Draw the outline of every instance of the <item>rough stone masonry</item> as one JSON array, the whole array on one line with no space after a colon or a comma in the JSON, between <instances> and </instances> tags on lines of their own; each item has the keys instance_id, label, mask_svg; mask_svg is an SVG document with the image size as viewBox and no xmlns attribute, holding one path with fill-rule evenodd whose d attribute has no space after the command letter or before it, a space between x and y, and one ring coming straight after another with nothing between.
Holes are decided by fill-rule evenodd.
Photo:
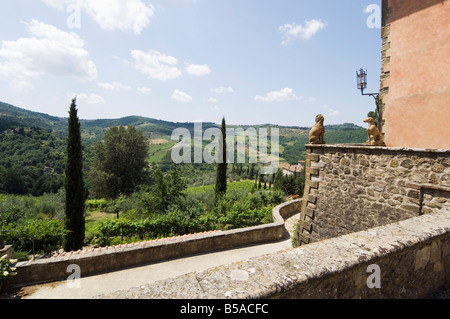
<instances>
[{"instance_id":1,"label":"rough stone masonry","mask_svg":"<svg viewBox=\"0 0 450 319\"><path fill-rule=\"evenodd\" d=\"M434 150L374 147L359 145L307 145L305 195L299 225L298 245L306 244L376 227L438 211L450 210L450 150Z\"/></svg>"}]
</instances>

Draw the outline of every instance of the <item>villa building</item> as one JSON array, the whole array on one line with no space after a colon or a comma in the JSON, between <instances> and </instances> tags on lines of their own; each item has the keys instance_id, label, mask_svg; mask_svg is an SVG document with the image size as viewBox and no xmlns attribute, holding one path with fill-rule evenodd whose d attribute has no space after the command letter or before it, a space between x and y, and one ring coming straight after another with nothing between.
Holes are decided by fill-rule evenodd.
<instances>
[{"instance_id":1,"label":"villa building","mask_svg":"<svg viewBox=\"0 0 450 319\"><path fill-rule=\"evenodd\" d=\"M382 67L380 96L381 100L381 128L387 147L423 148L430 149L450 149L450 13L450 0L383 0L382 37Z\"/></svg>"}]
</instances>

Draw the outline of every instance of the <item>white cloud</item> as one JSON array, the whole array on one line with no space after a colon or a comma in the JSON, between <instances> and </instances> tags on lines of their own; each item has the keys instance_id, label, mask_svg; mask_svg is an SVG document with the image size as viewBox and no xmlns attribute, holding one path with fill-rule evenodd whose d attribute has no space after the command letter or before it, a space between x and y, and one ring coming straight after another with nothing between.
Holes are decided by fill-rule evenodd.
<instances>
[{"instance_id":1,"label":"white cloud","mask_svg":"<svg viewBox=\"0 0 450 319\"><path fill-rule=\"evenodd\" d=\"M284 25L279 27L279 31L284 35L284 39L282 44L287 45L291 40L296 38L300 36L305 39L308 39L315 35L317 32L323 29L327 26L327 23L319 20L311 19L313 20L306 21L305 26L299 25L295 23L289 24Z\"/></svg>"},{"instance_id":2,"label":"white cloud","mask_svg":"<svg viewBox=\"0 0 450 319\"><path fill-rule=\"evenodd\" d=\"M215 88L211 89L211 92L219 94L228 93L234 93L234 89L231 87L225 88L227 87L217 87L219 88Z\"/></svg>"},{"instance_id":3,"label":"white cloud","mask_svg":"<svg viewBox=\"0 0 450 319\"><path fill-rule=\"evenodd\" d=\"M180 78L183 74L182 70L178 66L178 59L172 56L166 55L156 50L150 49L147 53L139 50L134 50L130 53L134 60L134 68L151 79L156 79L161 81L165 81ZM195 76L202 76L212 73L210 66L185 63L185 69L188 74Z\"/></svg>"},{"instance_id":4,"label":"white cloud","mask_svg":"<svg viewBox=\"0 0 450 319\"><path fill-rule=\"evenodd\" d=\"M140 72L150 78L155 79L162 81L165 81L178 78L182 76L182 71L176 67L178 60L174 57L165 55L155 50L149 50L148 53L138 50L132 50L131 55L134 59L134 67Z\"/></svg>"},{"instance_id":5,"label":"white cloud","mask_svg":"<svg viewBox=\"0 0 450 319\"><path fill-rule=\"evenodd\" d=\"M14 80L11 82L11 86L14 91L23 93L31 91L33 89L33 85L27 81L23 80Z\"/></svg>"},{"instance_id":6,"label":"white cloud","mask_svg":"<svg viewBox=\"0 0 450 319\"><path fill-rule=\"evenodd\" d=\"M172 99L177 101L180 102L188 103L192 102L193 99L192 96L191 96L184 92L177 90L176 89L171 97Z\"/></svg>"},{"instance_id":7,"label":"white cloud","mask_svg":"<svg viewBox=\"0 0 450 319\"><path fill-rule=\"evenodd\" d=\"M41 0L48 6L61 10L65 9L68 5L73 4L77 5L84 9L98 24L101 28L111 30L118 29L122 31L131 31L139 35L150 23L150 19L154 16L155 8L152 4L147 4L140 0L55 0Z\"/></svg>"},{"instance_id":8,"label":"white cloud","mask_svg":"<svg viewBox=\"0 0 450 319\"><path fill-rule=\"evenodd\" d=\"M30 23L26 23L28 29L32 36L29 38L20 38L15 41L2 41L0 48L0 76L10 79L14 88L19 90L32 88L31 80L36 79L43 75L68 76L83 80L92 80L96 79L98 73L95 64L90 58L89 54L84 47L84 42L76 33L63 31L55 27L33 19Z\"/></svg>"},{"instance_id":9,"label":"white cloud","mask_svg":"<svg viewBox=\"0 0 450 319\"><path fill-rule=\"evenodd\" d=\"M270 102L280 102L294 100L300 100L304 98L300 96L296 96L293 92L293 89L289 88L285 88L279 91L274 91L269 93L265 96L264 97L259 95L255 96L255 100L261 102L269 103Z\"/></svg>"},{"instance_id":10,"label":"white cloud","mask_svg":"<svg viewBox=\"0 0 450 319\"><path fill-rule=\"evenodd\" d=\"M323 107L328 110L328 116L332 117L336 117L342 114L341 113L341 112L337 110L332 109L330 106L326 105L323 106Z\"/></svg>"},{"instance_id":11,"label":"white cloud","mask_svg":"<svg viewBox=\"0 0 450 319\"><path fill-rule=\"evenodd\" d=\"M335 110L331 109L330 110L330 111L328 115L332 117L335 117L340 115L341 114L340 111Z\"/></svg>"},{"instance_id":12,"label":"white cloud","mask_svg":"<svg viewBox=\"0 0 450 319\"><path fill-rule=\"evenodd\" d=\"M214 98L210 98L209 97L208 102L213 103L218 103L218 100Z\"/></svg>"},{"instance_id":13,"label":"white cloud","mask_svg":"<svg viewBox=\"0 0 450 319\"><path fill-rule=\"evenodd\" d=\"M191 64L186 66L186 72L191 75L198 76L202 76L210 74L212 71L209 65L201 65Z\"/></svg>"},{"instance_id":14,"label":"white cloud","mask_svg":"<svg viewBox=\"0 0 450 319\"><path fill-rule=\"evenodd\" d=\"M131 87L126 85L124 85L118 82L113 82L111 83L100 83L98 84L101 88L112 91L121 90L131 90Z\"/></svg>"},{"instance_id":15,"label":"white cloud","mask_svg":"<svg viewBox=\"0 0 450 319\"><path fill-rule=\"evenodd\" d=\"M43 2L48 6L61 10L67 5L74 2L75 1L67 0L42 0L42 2Z\"/></svg>"},{"instance_id":16,"label":"white cloud","mask_svg":"<svg viewBox=\"0 0 450 319\"><path fill-rule=\"evenodd\" d=\"M85 7L87 11L102 28L112 30L117 28L122 31L127 31L132 30L134 33L139 34L150 24L150 19L154 14L154 7L151 3L147 6L142 0L85 0Z\"/></svg>"},{"instance_id":17,"label":"white cloud","mask_svg":"<svg viewBox=\"0 0 450 319\"><path fill-rule=\"evenodd\" d=\"M147 93L151 92L151 89L146 87L141 87L143 88L138 88L138 91L143 94L147 94Z\"/></svg>"},{"instance_id":18,"label":"white cloud","mask_svg":"<svg viewBox=\"0 0 450 319\"><path fill-rule=\"evenodd\" d=\"M100 96L96 94L92 93L93 94L80 93L82 94L75 95L77 99L77 102L89 104L105 104L105 100Z\"/></svg>"}]
</instances>

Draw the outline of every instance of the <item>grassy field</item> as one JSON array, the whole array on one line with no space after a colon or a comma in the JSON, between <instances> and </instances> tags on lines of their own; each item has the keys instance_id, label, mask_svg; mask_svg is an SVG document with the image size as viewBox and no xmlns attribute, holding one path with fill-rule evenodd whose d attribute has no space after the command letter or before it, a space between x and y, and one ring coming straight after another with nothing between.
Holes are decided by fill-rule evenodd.
<instances>
[{"instance_id":1,"label":"grassy field","mask_svg":"<svg viewBox=\"0 0 450 319\"><path fill-rule=\"evenodd\" d=\"M171 148L176 145L176 141L169 141L169 142L157 144L153 144L149 146L149 153L148 162L151 163L159 163L164 157Z\"/></svg>"},{"instance_id":2,"label":"grassy field","mask_svg":"<svg viewBox=\"0 0 450 319\"><path fill-rule=\"evenodd\" d=\"M97 212L91 212L87 213L85 220L85 232L86 236L87 236L91 235L98 226L103 222L109 219L113 219L117 218L117 214L108 213L100 211L95 211Z\"/></svg>"},{"instance_id":3,"label":"grassy field","mask_svg":"<svg viewBox=\"0 0 450 319\"><path fill-rule=\"evenodd\" d=\"M255 182L250 180L246 180L244 181L243 181L228 183L227 188L227 190L231 191L244 189L250 192L254 186ZM215 189L215 185L209 185L207 186L200 186L196 187L188 188L186 192L191 193L198 193L210 191L214 191Z\"/></svg>"}]
</instances>

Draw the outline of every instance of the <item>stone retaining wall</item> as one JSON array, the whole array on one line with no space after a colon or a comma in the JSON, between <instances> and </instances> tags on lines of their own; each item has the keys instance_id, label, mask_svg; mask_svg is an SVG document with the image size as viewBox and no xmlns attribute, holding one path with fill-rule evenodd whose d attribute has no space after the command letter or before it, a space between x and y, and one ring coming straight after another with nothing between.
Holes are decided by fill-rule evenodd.
<instances>
[{"instance_id":1,"label":"stone retaining wall","mask_svg":"<svg viewBox=\"0 0 450 319\"><path fill-rule=\"evenodd\" d=\"M6 245L4 248L0 249L0 258L4 256L5 255L6 255L8 259L12 259L13 255L12 254L12 250L13 250L11 245Z\"/></svg>"},{"instance_id":2,"label":"stone retaining wall","mask_svg":"<svg viewBox=\"0 0 450 319\"><path fill-rule=\"evenodd\" d=\"M95 297L102 299L128 298L151 299L217 299L296 298L300 299L313 298L317 299L380 298L398 299L423 298L443 287L450 284L450 214L441 211L360 232L354 233L292 249L188 274L147 285Z\"/></svg>"},{"instance_id":3,"label":"stone retaining wall","mask_svg":"<svg viewBox=\"0 0 450 319\"><path fill-rule=\"evenodd\" d=\"M300 219L298 245L306 244L347 234L438 211L450 211L450 150L437 150L373 147L362 145L307 145L306 166L306 182L302 212Z\"/></svg>"},{"instance_id":4,"label":"stone retaining wall","mask_svg":"<svg viewBox=\"0 0 450 319\"><path fill-rule=\"evenodd\" d=\"M66 271L70 265L76 265L80 267L82 276L88 276L161 261L191 255L216 251L254 244L281 240L286 234L284 219L289 217L296 213L300 212L302 200L297 200L286 203L274 208L273 213L274 223L236 230L211 232L200 234L194 234L146 242L101 248L89 251L74 252L58 257L17 263L17 275L10 285L17 286L63 280L67 279L70 274Z\"/></svg>"}]
</instances>

